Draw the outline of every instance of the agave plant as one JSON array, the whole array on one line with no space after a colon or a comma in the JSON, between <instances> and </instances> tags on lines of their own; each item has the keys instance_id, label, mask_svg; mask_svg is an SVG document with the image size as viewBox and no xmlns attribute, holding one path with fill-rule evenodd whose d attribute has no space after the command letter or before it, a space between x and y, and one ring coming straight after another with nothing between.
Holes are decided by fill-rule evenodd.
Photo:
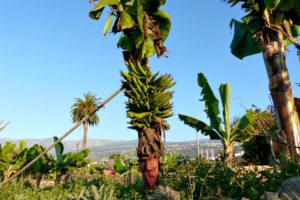
<instances>
[{"instance_id":1,"label":"agave plant","mask_svg":"<svg viewBox=\"0 0 300 200\"><path fill-rule=\"evenodd\" d=\"M179 115L180 120L199 131L203 134L210 137L210 139L215 140L221 140L224 148L225 153L224 158L225 163L228 167L232 167L233 162L234 158L234 146L236 141L244 141L259 131L269 123L273 117L272 113L268 110L258 113L251 109L247 110L247 111L239 120L235 122L233 126L230 125L230 84L220 84L219 90L221 101L223 107L222 118L220 117L219 100L215 96L212 90L205 77L202 73L198 73L198 84L202 89L201 94L203 98L202 100L205 104L205 111L210 121L209 125L203 121L186 115Z\"/></svg>"},{"instance_id":2,"label":"agave plant","mask_svg":"<svg viewBox=\"0 0 300 200\"><path fill-rule=\"evenodd\" d=\"M90 13L90 16L94 19L99 19L105 7L110 7L109 16L103 31L105 36L108 32L112 23L112 33L122 33L117 45L122 48L125 62L128 72L122 72L123 79L122 85L125 90L125 96L129 98L126 103L127 115L130 119L131 128L138 132L139 140L139 144L137 150L137 154L139 158L140 166L143 175L145 186L152 189L157 178L159 165L159 157L164 153L164 145L161 137L165 130L169 128L165 118L172 116L172 105L170 102L173 93L167 90L172 87L174 83L170 75L160 75L157 73L153 74L150 69L148 58L156 53L158 57L166 54L166 48L163 44L169 33L171 25L170 18L168 14L159 8L165 4L166 0L100 0Z\"/></svg>"}]
</instances>

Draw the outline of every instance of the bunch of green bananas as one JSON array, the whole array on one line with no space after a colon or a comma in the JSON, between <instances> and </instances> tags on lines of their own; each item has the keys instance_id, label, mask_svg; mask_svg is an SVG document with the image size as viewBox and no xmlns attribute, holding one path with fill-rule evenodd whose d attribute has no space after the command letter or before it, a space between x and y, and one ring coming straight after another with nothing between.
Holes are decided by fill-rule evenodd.
<instances>
[{"instance_id":1,"label":"bunch of green bananas","mask_svg":"<svg viewBox=\"0 0 300 200\"><path fill-rule=\"evenodd\" d=\"M140 131L149 128L156 128L157 124L159 123L162 129L169 129L169 125L165 119L173 115L172 110L173 105L170 101L173 95L173 92L167 90L176 84L174 83L172 78L170 74L159 75L159 73L152 74L149 68L145 68L139 63L136 64L130 63L127 66L128 72L121 71L121 74L124 79L122 83L125 90L125 96L129 98L126 103L127 115L130 119L131 128Z\"/></svg>"}]
</instances>

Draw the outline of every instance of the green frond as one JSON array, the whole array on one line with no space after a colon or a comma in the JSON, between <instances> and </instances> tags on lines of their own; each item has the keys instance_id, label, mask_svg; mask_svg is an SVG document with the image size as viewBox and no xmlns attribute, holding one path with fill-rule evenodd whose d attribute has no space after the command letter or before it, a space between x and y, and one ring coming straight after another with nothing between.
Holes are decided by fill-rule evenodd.
<instances>
[{"instance_id":1,"label":"green frond","mask_svg":"<svg viewBox=\"0 0 300 200\"><path fill-rule=\"evenodd\" d=\"M93 93L89 92L88 92L84 94L84 99L79 98L75 98L75 103L71 106L71 110L70 112L74 123L81 121L85 116L89 115L89 113L93 112L101 102L100 103L100 98L96 98L96 97ZM100 119L97 113L95 113L88 119L88 123L93 126L98 124L100 120Z\"/></svg>"},{"instance_id":2,"label":"green frond","mask_svg":"<svg viewBox=\"0 0 300 200\"><path fill-rule=\"evenodd\" d=\"M275 120L275 119L272 113L268 110L267 109L261 112L257 112L251 109L249 109L244 116L241 117L241 118L235 125L232 129L232 134L236 136L234 137L239 140L242 140L252 135L256 135L266 133L272 127Z\"/></svg>"}]
</instances>

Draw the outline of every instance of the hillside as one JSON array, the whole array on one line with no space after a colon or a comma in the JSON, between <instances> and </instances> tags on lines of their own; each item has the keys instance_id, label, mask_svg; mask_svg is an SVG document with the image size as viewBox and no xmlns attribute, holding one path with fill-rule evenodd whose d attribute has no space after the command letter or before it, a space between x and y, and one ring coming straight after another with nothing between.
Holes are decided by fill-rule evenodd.
<instances>
[{"instance_id":1,"label":"hillside","mask_svg":"<svg viewBox=\"0 0 300 200\"><path fill-rule=\"evenodd\" d=\"M95 161L103 160L107 159L110 155L115 154L130 154L135 157L135 150L138 144L137 140L128 141L114 140L90 139L87 140L87 146L90 150L90 157ZM184 141L180 142L166 142L166 152L176 152L182 155L193 157L197 155L197 141ZM203 157L207 157L212 158L218 154L222 149L222 144L218 141L214 141L207 139L200 139L200 153ZM81 150L81 140L67 140L63 142L65 148L64 152L70 152L68 151L76 152L77 150ZM50 146L54 141L50 138L45 139L25 139L27 146L31 146L35 144L40 144L46 147ZM11 141L18 144L19 140L17 139L0 139L0 145L7 141ZM240 152L240 146L238 145L235 152ZM54 155L54 150L51 150L50 153ZM211 155L214 154L214 156Z\"/></svg>"}]
</instances>

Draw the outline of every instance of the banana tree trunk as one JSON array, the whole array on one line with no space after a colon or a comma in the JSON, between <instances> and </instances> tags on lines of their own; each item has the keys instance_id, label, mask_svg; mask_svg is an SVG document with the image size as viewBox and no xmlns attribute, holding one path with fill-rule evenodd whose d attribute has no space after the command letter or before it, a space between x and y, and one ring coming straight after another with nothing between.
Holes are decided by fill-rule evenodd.
<instances>
[{"instance_id":1,"label":"banana tree trunk","mask_svg":"<svg viewBox=\"0 0 300 200\"><path fill-rule=\"evenodd\" d=\"M164 145L162 141L161 136L158 131L149 128L139 132L139 145L137 149L137 154L139 158L139 166L142 173L142 175L144 183L144 188L150 189L153 190L156 183L159 172L160 164L160 157L163 153L165 149Z\"/></svg>"},{"instance_id":2,"label":"banana tree trunk","mask_svg":"<svg viewBox=\"0 0 300 200\"><path fill-rule=\"evenodd\" d=\"M284 133L287 141L290 155L293 160L300 152L295 146L300 146L300 127L299 118L298 114L296 110L292 89L286 64L286 47L284 41L283 43L282 34L277 31L271 30L267 30L263 32L261 40L263 56L269 79L269 89L276 109L277 115L277 119L279 127Z\"/></svg>"},{"instance_id":3,"label":"banana tree trunk","mask_svg":"<svg viewBox=\"0 0 300 200\"><path fill-rule=\"evenodd\" d=\"M56 177L54 183L55 181L55 186L58 186L60 184L61 180L61 179L63 175L62 173L57 172Z\"/></svg>"},{"instance_id":4,"label":"banana tree trunk","mask_svg":"<svg viewBox=\"0 0 300 200\"><path fill-rule=\"evenodd\" d=\"M226 143L224 144L225 156L224 161L226 166L230 168L232 168L234 159L234 155L235 151L234 146L235 142L231 142L233 143L226 144Z\"/></svg>"},{"instance_id":5,"label":"banana tree trunk","mask_svg":"<svg viewBox=\"0 0 300 200\"><path fill-rule=\"evenodd\" d=\"M43 174L41 173L39 173L36 178L37 188L41 189L40 188L43 176Z\"/></svg>"},{"instance_id":6,"label":"banana tree trunk","mask_svg":"<svg viewBox=\"0 0 300 200\"><path fill-rule=\"evenodd\" d=\"M87 119L84 123L84 134L83 138L82 149L85 149L86 147L87 139L88 125L88 121Z\"/></svg>"}]
</instances>

